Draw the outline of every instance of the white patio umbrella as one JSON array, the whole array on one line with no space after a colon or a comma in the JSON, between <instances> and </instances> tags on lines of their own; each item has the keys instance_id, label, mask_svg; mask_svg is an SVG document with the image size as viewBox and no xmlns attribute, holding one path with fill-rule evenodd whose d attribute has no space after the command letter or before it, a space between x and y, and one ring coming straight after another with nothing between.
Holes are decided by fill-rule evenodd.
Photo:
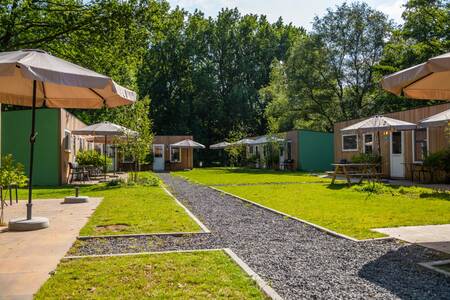
<instances>
[{"instance_id":1,"label":"white patio umbrella","mask_svg":"<svg viewBox=\"0 0 450 300\"><path fill-rule=\"evenodd\" d=\"M106 180L107 166L107 159L106 146L108 142L108 137L116 137L120 138L125 137L135 137L139 134L137 132L127 128L120 125L105 121L106 122L101 122L96 124L90 125L80 129L72 131L72 134L78 135L91 136L100 136L104 137L104 145L105 143L104 152L105 159L104 166L104 176Z\"/></svg>"},{"instance_id":2,"label":"white patio umbrella","mask_svg":"<svg viewBox=\"0 0 450 300\"><path fill-rule=\"evenodd\" d=\"M391 131L395 131L410 130L414 129L418 126L412 123L387 117L381 115L377 115L370 118L349 126L342 129L341 128L341 132L346 133L369 132L377 132L378 146L378 152L381 156L381 149L380 138L379 134L380 130Z\"/></svg>"},{"instance_id":3,"label":"white patio umbrella","mask_svg":"<svg viewBox=\"0 0 450 300\"><path fill-rule=\"evenodd\" d=\"M420 127L427 127L440 126L448 124L450 125L450 109L447 110L442 112L431 116L420 121L419 124Z\"/></svg>"},{"instance_id":4,"label":"white patio umbrella","mask_svg":"<svg viewBox=\"0 0 450 300\"><path fill-rule=\"evenodd\" d=\"M188 148L195 149L204 149L205 147L205 146L199 143L189 139L186 139L181 141L170 145L172 147L190 149ZM189 150L188 152L188 162L189 160Z\"/></svg>"},{"instance_id":5,"label":"white patio umbrella","mask_svg":"<svg viewBox=\"0 0 450 300\"><path fill-rule=\"evenodd\" d=\"M30 135L29 188L26 219L17 219L10 223L10 230L29 230L43 228L48 226L48 221L44 218L32 218L32 195L33 173L34 145L37 134L35 130L36 107L92 109L106 107L114 107L133 103L136 99L136 93L117 84L110 78L69 62L53 56L41 50L21 50L17 51L0 53L0 103L24 106L31 106L32 110L31 131Z\"/></svg>"},{"instance_id":6,"label":"white patio umbrella","mask_svg":"<svg viewBox=\"0 0 450 300\"><path fill-rule=\"evenodd\" d=\"M396 95L403 95L409 98L419 99L450 100L450 53L447 53L430 59L426 62L409 68L384 77L381 83L384 89Z\"/></svg>"},{"instance_id":7,"label":"white patio umbrella","mask_svg":"<svg viewBox=\"0 0 450 300\"><path fill-rule=\"evenodd\" d=\"M245 138L240 140L239 140L233 143L230 144L232 145L248 145L252 143L254 141L251 139Z\"/></svg>"},{"instance_id":8,"label":"white patio umbrella","mask_svg":"<svg viewBox=\"0 0 450 300\"><path fill-rule=\"evenodd\" d=\"M210 149L224 149L230 146L232 144L227 142L224 141L224 142L217 143L209 146Z\"/></svg>"},{"instance_id":9,"label":"white patio umbrella","mask_svg":"<svg viewBox=\"0 0 450 300\"><path fill-rule=\"evenodd\" d=\"M286 140L284 139L272 136L262 136L248 143L251 145L256 145L269 143L276 142L282 142Z\"/></svg>"}]
</instances>

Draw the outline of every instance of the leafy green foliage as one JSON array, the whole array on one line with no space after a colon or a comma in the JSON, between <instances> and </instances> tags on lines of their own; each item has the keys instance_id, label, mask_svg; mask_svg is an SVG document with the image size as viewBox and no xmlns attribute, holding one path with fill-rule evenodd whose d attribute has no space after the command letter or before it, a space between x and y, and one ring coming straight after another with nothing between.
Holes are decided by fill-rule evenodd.
<instances>
[{"instance_id":1,"label":"leafy green foliage","mask_svg":"<svg viewBox=\"0 0 450 300\"><path fill-rule=\"evenodd\" d=\"M10 185L17 185L20 187L26 186L28 179L25 174L23 165L19 163L16 163L12 155L8 154L1 157L0 178L0 185L6 188Z\"/></svg>"},{"instance_id":2,"label":"leafy green foliage","mask_svg":"<svg viewBox=\"0 0 450 300\"><path fill-rule=\"evenodd\" d=\"M379 155L371 153L360 153L355 155L351 158L351 162L356 163L367 163L380 164L382 159Z\"/></svg>"},{"instance_id":3,"label":"leafy green foliage","mask_svg":"<svg viewBox=\"0 0 450 300\"><path fill-rule=\"evenodd\" d=\"M446 148L448 149L441 150L430 154L425 157L423 164L428 167L437 170L441 170L450 173L450 147Z\"/></svg>"},{"instance_id":4,"label":"leafy green foliage","mask_svg":"<svg viewBox=\"0 0 450 300\"><path fill-rule=\"evenodd\" d=\"M89 150L85 151L82 151L78 152L76 158L76 162L80 165L86 165L84 166L90 165L96 167L103 167L105 164L105 156L94 150ZM112 164L112 159L108 157L106 159L106 164L109 166L113 165Z\"/></svg>"}]
</instances>

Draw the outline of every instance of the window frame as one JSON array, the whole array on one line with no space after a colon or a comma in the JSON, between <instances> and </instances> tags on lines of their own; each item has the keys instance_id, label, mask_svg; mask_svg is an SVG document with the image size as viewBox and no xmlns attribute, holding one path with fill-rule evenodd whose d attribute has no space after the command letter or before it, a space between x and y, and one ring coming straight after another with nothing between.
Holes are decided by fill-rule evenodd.
<instances>
[{"instance_id":1,"label":"window frame","mask_svg":"<svg viewBox=\"0 0 450 300\"><path fill-rule=\"evenodd\" d=\"M170 146L169 149L170 163L181 163L182 161L182 148L180 147L174 147ZM179 151L179 160L177 161L172 159L172 150L174 149L178 149Z\"/></svg>"},{"instance_id":2,"label":"window frame","mask_svg":"<svg viewBox=\"0 0 450 300\"><path fill-rule=\"evenodd\" d=\"M72 146L73 137L71 131L67 129L64 129L64 138L63 136L64 151L70 153L72 152L73 144Z\"/></svg>"},{"instance_id":3,"label":"window frame","mask_svg":"<svg viewBox=\"0 0 450 300\"><path fill-rule=\"evenodd\" d=\"M411 137L412 143L412 157L413 163L423 163L423 159L422 161L418 160L416 160L415 146L416 142L415 140L416 138L416 133L417 129L413 129L415 130L412 130L412 139ZM428 155L429 151L429 128L423 128L421 129L426 129L426 141L427 151L426 155Z\"/></svg>"},{"instance_id":4,"label":"window frame","mask_svg":"<svg viewBox=\"0 0 450 300\"><path fill-rule=\"evenodd\" d=\"M371 152L373 155L374 151L374 133L363 133L362 137L363 139L363 153L366 153L366 136L370 135L372 138L372 143L371 148L372 146L372 152Z\"/></svg>"},{"instance_id":5,"label":"window frame","mask_svg":"<svg viewBox=\"0 0 450 300\"><path fill-rule=\"evenodd\" d=\"M359 138L358 134L342 134L341 137L341 150L344 152L353 152L358 151L359 147ZM352 149L344 149L344 137L348 137L346 136L356 136L356 148Z\"/></svg>"}]
</instances>

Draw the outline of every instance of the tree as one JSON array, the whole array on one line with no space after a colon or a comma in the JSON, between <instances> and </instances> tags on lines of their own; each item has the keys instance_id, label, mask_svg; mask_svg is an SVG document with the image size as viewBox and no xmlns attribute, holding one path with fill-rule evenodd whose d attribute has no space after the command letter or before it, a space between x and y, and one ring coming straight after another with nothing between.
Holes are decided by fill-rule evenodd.
<instances>
[{"instance_id":1,"label":"tree","mask_svg":"<svg viewBox=\"0 0 450 300\"><path fill-rule=\"evenodd\" d=\"M136 171L140 171L140 165L150 153L150 149L153 139L152 122L149 116L150 99L147 97L136 102L132 105L120 107L116 113L114 121L119 124L133 131L131 132L124 132L125 136L125 142L122 137L118 142L122 142L122 149L125 155L129 155L133 157L135 161ZM134 134L135 131L137 135Z\"/></svg>"},{"instance_id":2,"label":"tree","mask_svg":"<svg viewBox=\"0 0 450 300\"><path fill-rule=\"evenodd\" d=\"M384 14L371 8L365 3L345 3L333 10L328 9L327 14L321 18L316 17L310 34L298 41L291 51L284 68L287 80L287 100L284 104L286 113L276 118L286 123L282 125L283 129L302 127L331 131L336 121L361 117L372 113L377 110L376 101L380 93L377 79L374 73L374 68L379 62L382 56L385 43L391 32L392 24ZM266 112L269 118L275 116L272 109L274 105L270 104Z\"/></svg>"}]
</instances>

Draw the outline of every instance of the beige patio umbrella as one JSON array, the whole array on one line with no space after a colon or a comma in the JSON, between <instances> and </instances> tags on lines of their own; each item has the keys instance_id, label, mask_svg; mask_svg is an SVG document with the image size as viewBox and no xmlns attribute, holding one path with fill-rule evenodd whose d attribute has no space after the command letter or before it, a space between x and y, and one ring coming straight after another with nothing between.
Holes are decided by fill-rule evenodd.
<instances>
[{"instance_id":1,"label":"beige patio umbrella","mask_svg":"<svg viewBox=\"0 0 450 300\"><path fill-rule=\"evenodd\" d=\"M219 142L221 143L217 143L209 146L210 149L224 149L230 146L231 144L232 143L224 142Z\"/></svg>"},{"instance_id":2,"label":"beige patio umbrella","mask_svg":"<svg viewBox=\"0 0 450 300\"><path fill-rule=\"evenodd\" d=\"M53 56L41 50L20 50L18 51L0 53L0 103L32 107L32 114L30 140L29 180L28 184L29 188L26 219L18 219L10 223L10 229L17 230L29 230L42 228L48 226L48 221L43 218L32 218L32 193L34 146L37 134L35 130L36 107L92 109L106 107L114 107L133 103L136 99L136 93L115 83L111 78Z\"/></svg>"},{"instance_id":3,"label":"beige patio umbrella","mask_svg":"<svg viewBox=\"0 0 450 300\"><path fill-rule=\"evenodd\" d=\"M205 146L201 144L190 139L186 139L181 141L170 145L172 147L190 149L188 148L195 149L204 149L205 147ZM189 161L189 157L188 155L188 159ZM189 156L189 151L188 154Z\"/></svg>"},{"instance_id":4,"label":"beige patio umbrella","mask_svg":"<svg viewBox=\"0 0 450 300\"><path fill-rule=\"evenodd\" d=\"M450 53L447 53L430 59L426 62L384 77L381 83L384 89L396 95L403 95L409 98L435 100L450 100Z\"/></svg>"},{"instance_id":5,"label":"beige patio umbrella","mask_svg":"<svg viewBox=\"0 0 450 300\"><path fill-rule=\"evenodd\" d=\"M119 140L125 137L134 137L139 136L137 132L120 125L105 121L106 122L101 122L96 124L90 125L80 129L72 131L72 134L78 135L91 136L100 136L104 137L104 145L105 143L104 152L105 159L104 164L104 177L106 180L107 168L107 157L106 146L108 142L108 137L115 137Z\"/></svg>"}]
</instances>

